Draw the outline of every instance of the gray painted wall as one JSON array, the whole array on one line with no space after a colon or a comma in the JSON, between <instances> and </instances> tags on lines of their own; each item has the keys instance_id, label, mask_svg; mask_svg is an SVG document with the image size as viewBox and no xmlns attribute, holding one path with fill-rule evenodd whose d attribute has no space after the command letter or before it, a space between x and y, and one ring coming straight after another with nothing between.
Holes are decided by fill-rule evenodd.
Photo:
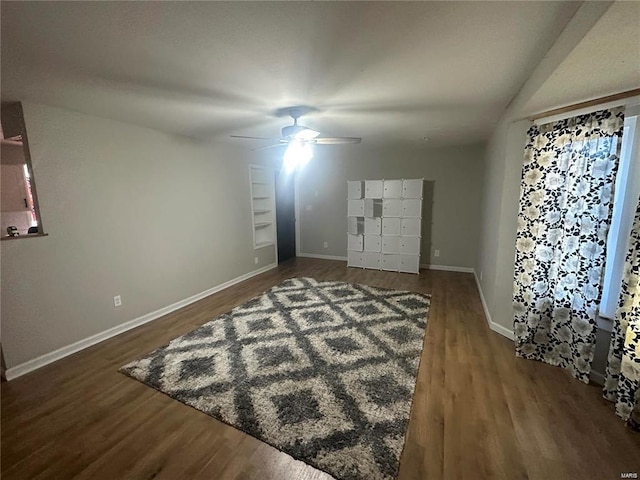
<instances>
[{"instance_id":1,"label":"gray painted wall","mask_svg":"<svg viewBox=\"0 0 640 480\"><path fill-rule=\"evenodd\" d=\"M353 145L316 148L316 155L300 174L299 190L301 253L346 256L347 240L346 228L347 194L347 180L419 178L425 178L423 214L422 249L421 263L471 268L475 265L480 223L480 203L483 173L483 145L434 148L408 148L397 147L377 148L367 147L365 139L362 145ZM433 257L434 249L440 250L440 257ZM328 248L323 247L324 241L328 242Z\"/></svg>"},{"instance_id":2,"label":"gray painted wall","mask_svg":"<svg viewBox=\"0 0 640 480\"><path fill-rule=\"evenodd\" d=\"M482 290L493 321L509 330L513 331L512 312L513 277L518 206L519 202L521 170L524 156L524 146L526 142L526 132L531 124L528 120L510 122L501 121L490 141L486 151L481 230L476 271L481 280Z\"/></svg>"},{"instance_id":3,"label":"gray painted wall","mask_svg":"<svg viewBox=\"0 0 640 480\"><path fill-rule=\"evenodd\" d=\"M269 247L253 251L248 169L250 151L246 149L220 148L130 125L41 105L25 104L24 109L43 221L48 237L1 242L2 305L2 340L5 357L9 368L184 299L275 261L275 248ZM123 307L114 308L112 297L122 295ZM259 256L259 265L254 265L254 256Z\"/></svg>"}]
</instances>

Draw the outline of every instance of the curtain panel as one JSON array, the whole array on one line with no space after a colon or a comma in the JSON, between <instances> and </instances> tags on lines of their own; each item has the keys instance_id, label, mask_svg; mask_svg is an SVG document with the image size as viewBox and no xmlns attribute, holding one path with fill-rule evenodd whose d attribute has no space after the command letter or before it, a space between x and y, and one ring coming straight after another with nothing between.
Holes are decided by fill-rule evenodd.
<instances>
[{"instance_id":1,"label":"curtain panel","mask_svg":"<svg viewBox=\"0 0 640 480\"><path fill-rule=\"evenodd\" d=\"M624 120L623 108L600 111L544 125L534 125L529 129L522 174L516 245L514 293L514 328L516 339L516 354L527 359L537 360L565 368L575 377L587 384L594 351L597 314L600 300L607 235L611 219L615 178L618 167Z\"/></svg>"},{"instance_id":2,"label":"curtain panel","mask_svg":"<svg viewBox=\"0 0 640 480\"><path fill-rule=\"evenodd\" d=\"M615 412L633 428L640 431L640 199L639 201L629 243L629 250L626 258L619 304L614 321L603 392L605 398L615 403Z\"/></svg>"}]
</instances>

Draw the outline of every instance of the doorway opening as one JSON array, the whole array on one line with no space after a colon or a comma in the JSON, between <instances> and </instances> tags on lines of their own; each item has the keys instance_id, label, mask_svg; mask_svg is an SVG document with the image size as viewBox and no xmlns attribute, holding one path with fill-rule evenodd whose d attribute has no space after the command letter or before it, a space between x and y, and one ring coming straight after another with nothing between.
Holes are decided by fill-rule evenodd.
<instances>
[{"instance_id":1,"label":"doorway opening","mask_svg":"<svg viewBox=\"0 0 640 480\"><path fill-rule=\"evenodd\" d=\"M276 215L277 246L278 262L280 264L296 256L296 239L295 196L295 173L286 173L284 169L275 172L275 193Z\"/></svg>"}]
</instances>

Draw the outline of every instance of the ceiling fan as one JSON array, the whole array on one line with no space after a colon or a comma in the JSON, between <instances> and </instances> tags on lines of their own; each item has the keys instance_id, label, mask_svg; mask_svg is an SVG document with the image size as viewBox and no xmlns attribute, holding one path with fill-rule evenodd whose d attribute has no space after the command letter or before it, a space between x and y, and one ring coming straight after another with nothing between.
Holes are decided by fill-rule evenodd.
<instances>
[{"instance_id":1,"label":"ceiling fan","mask_svg":"<svg viewBox=\"0 0 640 480\"><path fill-rule=\"evenodd\" d=\"M254 150L262 150L287 145L291 143L314 145L326 145L355 144L360 143L362 139L358 137L330 137L320 136L321 133L308 127L302 125L298 125L298 120L303 114L315 110L310 107L289 107L277 110L276 114L279 116L290 116L293 120L293 125L283 127L281 131L281 138L258 137L254 136L230 135L234 138L250 139L269 140L277 141L279 143L253 149Z\"/></svg>"}]
</instances>

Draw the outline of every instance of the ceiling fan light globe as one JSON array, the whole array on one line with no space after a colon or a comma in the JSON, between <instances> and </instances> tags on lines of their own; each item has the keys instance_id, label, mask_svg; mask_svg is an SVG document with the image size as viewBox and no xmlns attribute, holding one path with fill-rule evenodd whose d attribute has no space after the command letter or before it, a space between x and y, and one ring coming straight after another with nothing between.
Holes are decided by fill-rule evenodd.
<instances>
[{"instance_id":1,"label":"ceiling fan light globe","mask_svg":"<svg viewBox=\"0 0 640 480\"><path fill-rule=\"evenodd\" d=\"M313 157L314 152L313 151L313 147L311 144L307 143L303 143L300 158L299 164L299 168L303 168Z\"/></svg>"},{"instance_id":2,"label":"ceiling fan light globe","mask_svg":"<svg viewBox=\"0 0 640 480\"><path fill-rule=\"evenodd\" d=\"M283 166L287 174L291 174L296 170L300 169L306 165L310 161L313 156L313 148L311 144L295 139L289 144L284 154L283 162Z\"/></svg>"}]
</instances>

